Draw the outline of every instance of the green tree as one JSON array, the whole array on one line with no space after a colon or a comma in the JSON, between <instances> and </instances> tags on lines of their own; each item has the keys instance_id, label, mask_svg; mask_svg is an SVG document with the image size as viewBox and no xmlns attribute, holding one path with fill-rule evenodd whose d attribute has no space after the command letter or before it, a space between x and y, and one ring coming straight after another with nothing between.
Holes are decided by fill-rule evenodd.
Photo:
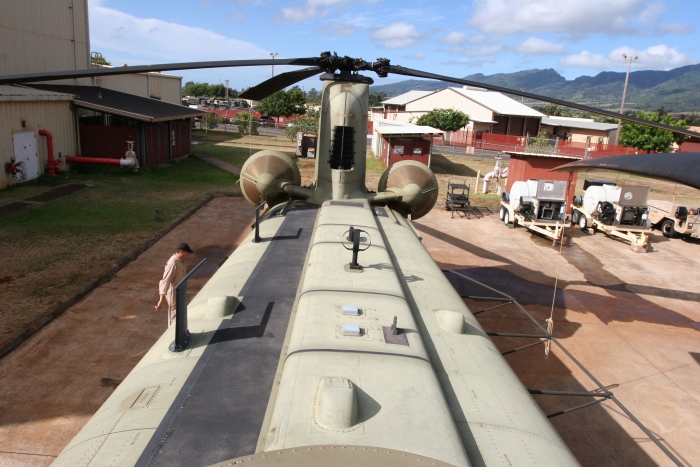
<instances>
[{"instance_id":1,"label":"green tree","mask_svg":"<svg viewBox=\"0 0 700 467\"><path fill-rule=\"evenodd\" d=\"M305 134L309 134L318 135L320 113L312 109L309 109L306 115L293 118L289 120L285 130L286 137L292 141L296 140L296 136L299 131Z\"/></svg>"},{"instance_id":2,"label":"green tree","mask_svg":"<svg viewBox=\"0 0 700 467\"><path fill-rule=\"evenodd\" d=\"M318 92L315 88L311 88L306 94L306 103L315 104L317 104L321 102L321 93Z\"/></svg>"},{"instance_id":3,"label":"green tree","mask_svg":"<svg viewBox=\"0 0 700 467\"><path fill-rule=\"evenodd\" d=\"M416 123L419 125L424 125L433 127L445 131L457 131L466 126L469 122L469 115L455 109L435 109L428 112L417 119Z\"/></svg>"},{"instance_id":4,"label":"green tree","mask_svg":"<svg viewBox=\"0 0 700 467\"><path fill-rule=\"evenodd\" d=\"M93 64L111 66L111 62L107 61L101 54L95 57L91 57L91 63Z\"/></svg>"},{"instance_id":5,"label":"green tree","mask_svg":"<svg viewBox=\"0 0 700 467\"><path fill-rule=\"evenodd\" d=\"M561 106L551 103L543 107L541 107L541 112L548 116L564 116L563 110L562 110Z\"/></svg>"},{"instance_id":6,"label":"green tree","mask_svg":"<svg viewBox=\"0 0 700 467\"><path fill-rule=\"evenodd\" d=\"M674 142L680 145L688 138L681 134L652 127L647 125L624 121L622 125L619 137L619 143L624 146L634 147L649 152L669 152L671 147ZM670 113L663 115L659 112L648 113L641 111L635 116L638 118L651 121L658 122L671 126L687 129L690 126L683 120L674 120Z\"/></svg>"},{"instance_id":7,"label":"green tree","mask_svg":"<svg viewBox=\"0 0 700 467\"><path fill-rule=\"evenodd\" d=\"M237 125L239 133L243 135L258 135L259 120L257 116L253 114L246 112L240 112L234 116L233 121L234 124Z\"/></svg>"},{"instance_id":8,"label":"green tree","mask_svg":"<svg viewBox=\"0 0 700 467\"><path fill-rule=\"evenodd\" d=\"M383 101L387 99L388 96L383 92L370 92L369 95L369 105L370 107L374 107L381 106Z\"/></svg>"},{"instance_id":9,"label":"green tree","mask_svg":"<svg viewBox=\"0 0 700 467\"><path fill-rule=\"evenodd\" d=\"M185 83L182 89L182 96L205 97L225 98L226 93L226 87L222 84L215 84L201 83L190 81ZM230 99L238 96L238 91L230 87L228 95Z\"/></svg>"},{"instance_id":10,"label":"green tree","mask_svg":"<svg viewBox=\"0 0 700 467\"><path fill-rule=\"evenodd\" d=\"M281 90L264 99L259 102L257 107L259 112L264 115L276 117L282 116L303 115L306 110L305 104L306 100L304 93L298 86L295 86L288 91Z\"/></svg>"},{"instance_id":11,"label":"green tree","mask_svg":"<svg viewBox=\"0 0 700 467\"><path fill-rule=\"evenodd\" d=\"M223 123L223 117L217 114L208 112L202 117L201 122L202 128L207 128L211 129L216 127L219 124Z\"/></svg>"}]
</instances>

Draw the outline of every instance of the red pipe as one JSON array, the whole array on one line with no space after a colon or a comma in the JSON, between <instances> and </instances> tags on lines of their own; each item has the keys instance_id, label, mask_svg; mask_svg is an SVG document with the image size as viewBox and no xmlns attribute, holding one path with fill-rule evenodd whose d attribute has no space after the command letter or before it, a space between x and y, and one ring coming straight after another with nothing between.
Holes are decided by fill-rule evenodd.
<instances>
[{"instance_id":1,"label":"red pipe","mask_svg":"<svg viewBox=\"0 0 700 467\"><path fill-rule=\"evenodd\" d=\"M96 158L91 157L71 156L66 156L66 163L95 164L119 166L121 165L120 161L123 159Z\"/></svg>"},{"instance_id":2,"label":"red pipe","mask_svg":"<svg viewBox=\"0 0 700 467\"><path fill-rule=\"evenodd\" d=\"M44 129L39 130L39 135L46 137L47 143L48 162L47 166L49 175L56 178L61 171L58 167L57 161L54 159L53 152L52 136L50 132Z\"/></svg>"}]
</instances>

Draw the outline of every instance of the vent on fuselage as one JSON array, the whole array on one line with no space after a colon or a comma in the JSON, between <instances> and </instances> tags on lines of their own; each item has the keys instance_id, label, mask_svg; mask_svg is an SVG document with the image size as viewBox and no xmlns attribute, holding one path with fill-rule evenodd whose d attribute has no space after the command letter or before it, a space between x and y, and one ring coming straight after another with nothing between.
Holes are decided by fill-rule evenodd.
<instances>
[{"instance_id":1,"label":"vent on fuselage","mask_svg":"<svg viewBox=\"0 0 700 467\"><path fill-rule=\"evenodd\" d=\"M335 126L333 129L333 136L329 162L330 162L332 169L351 169L354 163L354 127L350 126Z\"/></svg>"}]
</instances>

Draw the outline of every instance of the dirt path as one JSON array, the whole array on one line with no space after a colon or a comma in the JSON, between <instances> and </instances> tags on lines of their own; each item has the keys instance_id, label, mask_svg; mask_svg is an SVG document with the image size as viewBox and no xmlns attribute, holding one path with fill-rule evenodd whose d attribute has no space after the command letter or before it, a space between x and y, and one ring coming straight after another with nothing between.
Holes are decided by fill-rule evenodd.
<instances>
[{"instance_id":1,"label":"dirt path","mask_svg":"<svg viewBox=\"0 0 700 467\"><path fill-rule=\"evenodd\" d=\"M153 306L157 300L157 284L164 264L179 242L187 241L195 251L185 262L191 268L206 256L208 262L188 283L188 293L195 295L216 270L219 263L230 254L250 231L254 210L244 199L225 197L215 199L177 227L118 273L112 280L99 287L33 336L0 361L0 466L48 466L96 411L166 328L165 311L155 312Z\"/></svg>"}]
</instances>

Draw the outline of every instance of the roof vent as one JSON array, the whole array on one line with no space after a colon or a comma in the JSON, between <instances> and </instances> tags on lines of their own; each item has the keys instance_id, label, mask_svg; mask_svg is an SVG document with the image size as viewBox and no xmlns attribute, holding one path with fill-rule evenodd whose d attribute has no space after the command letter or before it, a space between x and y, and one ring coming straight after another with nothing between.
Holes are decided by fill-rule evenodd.
<instances>
[{"instance_id":1,"label":"roof vent","mask_svg":"<svg viewBox=\"0 0 700 467\"><path fill-rule=\"evenodd\" d=\"M342 327L342 334L346 336L360 336L361 334L361 330L359 325L355 324L343 324Z\"/></svg>"},{"instance_id":2,"label":"roof vent","mask_svg":"<svg viewBox=\"0 0 700 467\"><path fill-rule=\"evenodd\" d=\"M464 334L464 316L460 313L448 310L436 310L435 313L436 318L441 328L446 331L455 334Z\"/></svg>"},{"instance_id":3,"label":"roof vent","mask_svg":"<svg viewBox=\"0 0 700 467\"><path fill-rule=\"evenodd\" d=\"M357 423L358 414L356 393L353 385L351 381L345 378L337 377L326 377L322 380L319 393L316 410L316 421L321 427L332 430L341 430L350 428Z\"/></svg>"}]
</instances>

